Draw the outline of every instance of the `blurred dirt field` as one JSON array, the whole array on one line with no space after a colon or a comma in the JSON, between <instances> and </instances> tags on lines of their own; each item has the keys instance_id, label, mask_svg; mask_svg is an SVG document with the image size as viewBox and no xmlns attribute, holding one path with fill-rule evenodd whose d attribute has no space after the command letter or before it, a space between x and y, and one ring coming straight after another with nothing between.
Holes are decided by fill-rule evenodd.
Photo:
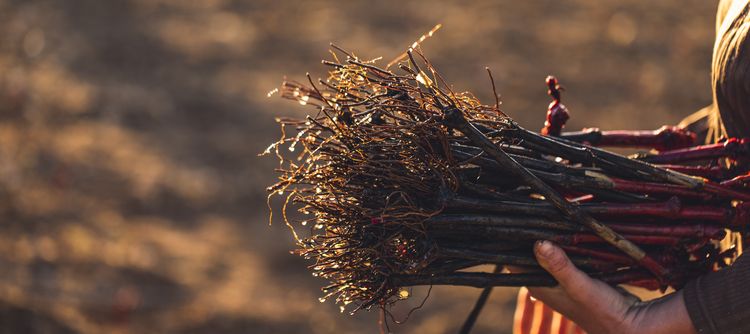
<instances>
[{"instance_id":1,"label":"blurred dirt field","mask_svg":"<svg viewBox=\"0 0 750 334\"><path fill-rule=\"evenodd\" d=\"M342 315L336 305L318 302L320 282L306 271L306 262L287 253L295 245L281 222L268 226L265 187L273 182L274 159L256 157L278 135L273 116L301 116L309 110L266 94L287 76L301 80L308 71L315 77L322 76L329 42L335 42L362 57L392 59L438 22L444 27L422 47L456 90L471 90L484 101L493 101L484 66L492 67L503 102L503 110L529 128L540 128L548 102L543 79L555 73L566 88L563 100L573 114L567 128L654 128L671 123L711 102L709 71L716 1L696 0L354 1L205 0L125 0L0 1L0 333L378 333L377 312ZM406 325L392 325L395 333L455 333L480 291L472 288L435 288L424 308L414 313ZM478 323L475 333L510 333L516 289L496 289ZM421 289L394 313L402 319L410 306L418 305L426 291Z\"/></svg>"}]
</instances>

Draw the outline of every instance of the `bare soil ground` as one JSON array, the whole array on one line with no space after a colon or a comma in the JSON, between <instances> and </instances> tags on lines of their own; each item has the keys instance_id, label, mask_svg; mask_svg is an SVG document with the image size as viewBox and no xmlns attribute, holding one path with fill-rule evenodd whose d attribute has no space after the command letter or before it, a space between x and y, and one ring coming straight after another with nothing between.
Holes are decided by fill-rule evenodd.
<instances>
[{"instance_id":1,"label":"bare soil ground","mask_svg":"<svg viewBox=\"0 0 750 334\"><path fill-rule=\"evenodd\" d=\"M443 1L364 1L96 0L1 0L0 9L0 333L377 333L376 312L363 312L353 317L340 314L334 304L317 302L322 282L308 275L305 262L287 253L294 246L282 223L268 227L264 187L273 182L273 160L255 157L278 135L273 116L303 115L298 105L265 96L286 75L299 79L308 71L317 76L325 75L319 63L331 41L366 57L391 59L438 22L445 26L423 48L457 90L472 90L483 100L492 101L484 66L493 68L506 112L531 129L542 125L547 102L543 80L548 73L557 74L567 89L563 99L574 115L568 127L653 128L676 121L710 102L709 69L716 2L701 0ZM459 327L479 291L471 288L435 288L425 307L413 315L406 325L390 328L399 333L453 333ZM479 321L476 333L509 333L516 289L497 289ZM399 317L421 301L422 289L395 314Z\"/></svg>"}]
</instances>

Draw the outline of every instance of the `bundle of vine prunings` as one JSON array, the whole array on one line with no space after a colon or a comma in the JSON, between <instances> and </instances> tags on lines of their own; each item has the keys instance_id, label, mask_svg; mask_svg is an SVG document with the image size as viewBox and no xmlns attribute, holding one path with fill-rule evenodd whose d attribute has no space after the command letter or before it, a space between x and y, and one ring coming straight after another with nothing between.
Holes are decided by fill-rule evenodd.
<instances>
[{"instance_id":1,"label":"bundle of vine prunings","mask_svg":"<svg viewBox=\"0 0 750 334\"><path fill-rule=\"evenodd\" d=\"M540 269L533 256L532 245L537 240L551 240L565 249L575 264L589 274L611 284L629 283L654 289L680 286L693 277L726 265L734 250L720 251L716 243L729 231L743 231L748 224L746 169L739 163L747 153L747 142L734 140L721 144L664 151L630 158L594 147L594 139L660 148L675 136L638 132L633 134L593 132L540 134L523 128L499 110L498 105L483 105L471 93L453 91L421 53L409 53L407 60L390 69L377 67L375 61L364 61L337 47L332 60L322 62L331 69L326 80L286 81L281 89L282 96L312 108L306 119L279 119L283 136L266 151L280 157L279 181L267 189L272 193L285 196L283 215L299 245L295 253L315 261L310 267L314 275L330 281L321 300L332 298L352 310L388 305L407 295L405 288L418 285L515 286L552 286L556 281ZM481 264L509 265L526 268L520 273L464 271ZM287 218L287 209L299 210L298 219ZM682 130L676 132L694 138Z\"/></svg>"}]
</instances>

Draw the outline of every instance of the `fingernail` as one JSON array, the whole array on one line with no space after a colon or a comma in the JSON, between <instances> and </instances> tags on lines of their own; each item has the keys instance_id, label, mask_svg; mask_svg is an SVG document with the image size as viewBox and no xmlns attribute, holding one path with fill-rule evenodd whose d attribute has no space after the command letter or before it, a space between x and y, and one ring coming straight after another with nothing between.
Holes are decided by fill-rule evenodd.
<instances>
[{"instance_id":1,"label":"fingernail","mask_svg":"<svg viewBox=\"0 0 750 334\"><path fill-rule=\"evenodd\" d=\"M549 256L553 253L553 248L550 242L549 241L541 240L542 241L537 241L537 250L539 254L545 257Z\"/></svg>"}]
</instances>

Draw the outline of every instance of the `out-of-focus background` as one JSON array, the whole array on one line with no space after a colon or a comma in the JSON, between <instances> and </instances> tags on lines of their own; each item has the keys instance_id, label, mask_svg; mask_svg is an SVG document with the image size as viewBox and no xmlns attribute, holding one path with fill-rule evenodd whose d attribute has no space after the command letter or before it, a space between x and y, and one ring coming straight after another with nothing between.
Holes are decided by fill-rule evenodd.
<instances>
[{"instance_id":1,"label":"out-of-focus background","mask_svg":"<svg viewBox=\"0 0 750 334\"><path fill-rule=\"evenodd\" d=\"M281 222L268 226L265 187L274 181L274 159L255 156L278 136L273 116L302 116L308 109L266 94L286 77L302 79L307 71L316 77L325 75L319 59L327 57L328 42L334 42L367 59L382 56L388 62L438 22L444 27L422 47L456 89L473 91L484 101L493 102L484 66L492 67L506 112L528 128L541 128L548 100L543 80L548 73L557 74L566 89L563 100L573 113L567 128L653 128L673 123L710 102L709 70L716 2L703 0L429 1L124 0L0 0L0 333L377 333L377 313L340 314L336 305L318 302L321 281L309 275L304 261L288 254L294 243ZM414 313L406 325L390 327L396 333L455 333L480 291L473 288L434 288L424 308ZM476 328L476 333L510 333L516 288L496 289ZM395 315L402 318L409 306L418 305L425 291L420 289Z\"/></svg>"}]
</instances>

